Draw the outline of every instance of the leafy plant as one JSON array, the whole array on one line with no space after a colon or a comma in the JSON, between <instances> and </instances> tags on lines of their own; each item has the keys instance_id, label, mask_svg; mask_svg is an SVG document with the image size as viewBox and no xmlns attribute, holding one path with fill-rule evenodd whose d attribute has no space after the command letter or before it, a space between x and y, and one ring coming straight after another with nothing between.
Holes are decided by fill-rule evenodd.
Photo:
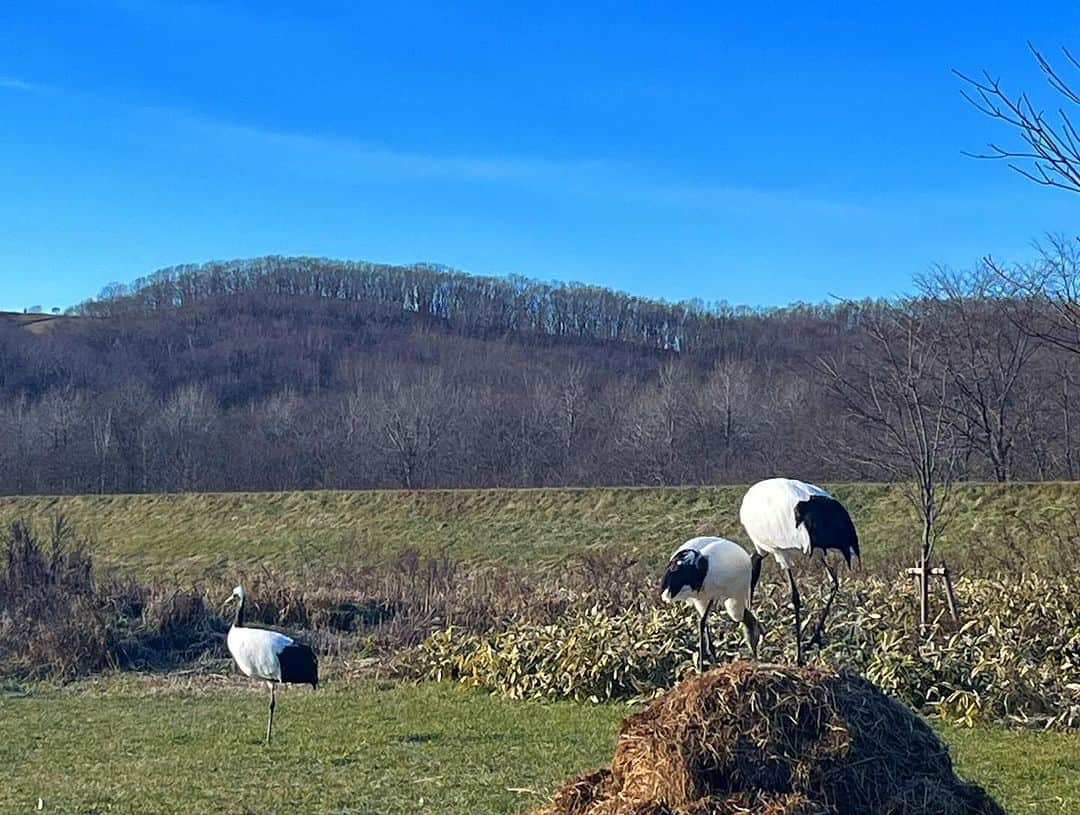
<instances>
[{"instance_id":1,"label":"leafy plant","mask_svg":"<svg viewBox=\"0 0 1080 815\"><path fill-rule=\"evenodd\" d=\"M953 722L969 725L990 719L1032 726L1063 728L1080 727L1080 615L1068 600L1072 580L1027 575L1011 580L980 578L958 580L957 593L969 620L961 626L939 616L925 642L917 636L918 622L909 586L875 577L852 583L829 623L829 641L816 657L827 664L862 675L912 707ZM517 621L506 627L485 632L451 627L432 635L418 647L412 666L416 675L432 679L451 679L513 698L541 697L601 701L645 696L671 686L691 670L695 633L691 611L679 606L607 609L595 606L571 612L556 622ZM776 622L764 645L763 659L782 662L793 657L785 592L774 583L761 593L758 612L763 620ZM719 657L726 660L748 656L739 628L727 621L715 618L712 624ZM804 592L811 606L823 600L816 586Z\"/></svg>"}]
</instances>

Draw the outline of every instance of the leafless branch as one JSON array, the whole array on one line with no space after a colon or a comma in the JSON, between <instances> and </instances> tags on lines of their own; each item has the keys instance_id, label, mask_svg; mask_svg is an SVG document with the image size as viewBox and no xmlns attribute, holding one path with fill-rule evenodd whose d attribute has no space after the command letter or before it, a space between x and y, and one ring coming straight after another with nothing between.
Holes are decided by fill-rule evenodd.
<instances>
[{"instance_id":1,"label":"leafless branch","mask_svg":"<svg viewBox=\"0 0 1080 815\"><path fill-rule=\"evenodd\" d=\"M1067 110L1061 107L1056 110L1058 122L1049 121L1044 112L1036 107L1027 93L1012 95L986 70L979 79L954 69L955 74L968 86L960 92L968 102L991 119L1002 122L1018 131L1023 147L1013 148L990 143L986 152L964 154L981 159L1006 160L1013 170L1041 185L1080 193L1080 140ZM1051 87L1070 105L1080 105L1080 96L1044 55L1029 43L1029 48ZM1080 69L1080 65L1068 50L1063 48L1064 57L1075 68ZM1029 166L1018 164L1016 160L1031 162Z\"/></svg>"}]
</instances>

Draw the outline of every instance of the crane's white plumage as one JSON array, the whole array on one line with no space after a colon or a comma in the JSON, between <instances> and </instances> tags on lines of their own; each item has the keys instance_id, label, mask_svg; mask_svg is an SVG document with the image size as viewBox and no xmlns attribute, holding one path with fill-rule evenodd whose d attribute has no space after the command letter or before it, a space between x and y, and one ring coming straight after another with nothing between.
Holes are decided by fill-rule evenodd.
<instances>
[{"instance_id":1,"label":"crane's white plumage","mask_svg":"<svg viewBox=\"0 0 1080 815\"><path fill-rule=\"evenodd\" d=\"M684 543L673 552L672 559L676 558L680 552L691 550L705 557L708 564L701 587L696 590L689 585L682 585L674 596L669 587L663 591L662 599L668 602L682 600L692 603L699 614L703 614L709 600L721 601L732 620L739 623L748 604L751 574L751 559L747 552L735 542L719 537L696 537Z\"/></svg>"},{"instance_id":2,"label":"crane's white plumage","mask_svg":"<svg viewBox=\"0 0 1080 815\"><path fill-rule=\"evenodd\" d=\"M812 639L820 646L826 618L839 587L838 576L826 557L828 549L840 551L849 566L852 558L861 556L857 531L845 507L827 491L815 485L789 478L772 478L754 484L746 493L740 507L740 519L755 548L752 559L751 598L758 581L762 559L770 554L786 572L791 589L798 662L803 663L801 603L797 586L791 570L793 554L800 552L809 555L817 553L832 582L832 589Z\"/></svg>"},{"instance_id":3,"label":"crane's white plumage","mask_svg":"<svg viewBox=\"0 0 1080 815\"><path fill-rule=\"evenodd\" d=\"M238 586L233 591L230 599L238 602L235 619L227 635L227 646L238 667L245 675L266 681L270 691L270 697L266 741L270 743L276 702L274 690L276 683L304 683L316 688L318 683L318 672L317 659L313 650L307 645L295 643L293 639L281 633L264 629L244 626L244 611L246 595L242 587Z\"/></svg>"},{"instance_id":4,"label":"crane's white plumage","mask_svg":"<svg viewBox=\"0 0 1080 815\"><path fill-rule=\"evenodd\" d=\"M772 478L755 483L745 494L740 507L740 520L757 552L762 555L772 555L783 569L788 569L791 565L790 555L796 550L810 555L811 545L809 533L805 525L795 523L795 509L797 504L814 496L833 498L830 493L818 486L789 478Z\"/></svg>"},{"instance_id":5,"label":"crane's white plumage","mask_svg":"<svg viewBox=\"0 0 1080 815\"><path fill-rule=\"evenodd\" d=\"M292 638L280 633L263 629L232 626L227 634L227 646L238 667L247 676L270 681L281 682L281 669L279 655L284 648L293 644Z\"/></svg>"},{"instance_id":6,"label":"crane's white plumage","mask_svg":"<svg viewBox=\"0 0 1080 815\"><path fill-rule=\"evenodd\" d=\"M709 613L719 602L732 620L743 624L748 642L755 657L762 630L760 624L749 609L752 574L752 561L747 552L735 542L719 537L697 537L687 541L673 552L661 583L661 597L665 602L684 601L691 603L699 614L699 663L703 670L707 651L715 658L707 624Z\"/></svg>"}]
</instances>

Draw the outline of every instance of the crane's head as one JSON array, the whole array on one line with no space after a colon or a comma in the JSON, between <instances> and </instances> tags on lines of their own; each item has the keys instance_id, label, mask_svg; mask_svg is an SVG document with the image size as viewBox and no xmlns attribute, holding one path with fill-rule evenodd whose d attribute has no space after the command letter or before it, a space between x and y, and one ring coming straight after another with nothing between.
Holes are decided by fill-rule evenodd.
<instances>
[{"instance_id":1,"label":"crane's head","mask_svg":"<svg viewBox=\"0 0 1080 815\"><path fill-rule=\"evenodd\" d=\"M235 600L238 601L243 602L246 596L244 589L238 584L233 590L230 596L226 601L227 604Z\"/></svg>"},{"instance_id":2,"label":"crane's head","mask_svg":"<svg viewBox=\"0 0 1080 815\"><path fill-rule=\"evenodd\" d=\"M686 549L676 552L672 557L662 578L660 587L662 600L666 602L686 599L694 592L699 591L702 587L708 567L708 560L697 551L692 549Z\"/></svg>"}]
</instances>

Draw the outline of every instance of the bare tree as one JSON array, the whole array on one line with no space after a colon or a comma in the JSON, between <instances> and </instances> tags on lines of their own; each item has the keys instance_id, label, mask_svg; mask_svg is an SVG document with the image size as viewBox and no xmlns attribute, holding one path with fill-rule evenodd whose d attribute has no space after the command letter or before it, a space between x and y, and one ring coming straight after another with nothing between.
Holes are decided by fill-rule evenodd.
<instances>
[{"instance_id":1,"label":"bare tree","mask_svg":"<svg viewBox=\"0 0 1080 815\"><path fill-rule=\"evenodd\" d=\"M676 470L680 463L679 448L680 433L684 422L689 401L688 394L691 384L686 364L680 360L668 360L661 368L659 373L657 401L660 435L667 483L671 483L680 480Z\"/></svg>"},{"instance_id":2,"label":"bare tree","mask_svg":"<svg viewBox=\"0 0 1080 815\"><path fill-rule=\"evenodd\" d=\"M120 384L112 399L113 428L116 439L113 445L118 448L118 456L128 471L123 488L129 491L148 491L151 478L151 465L159 404L143 381L136 378L128 378Z\"/></svg>"},{"instance_id":3,"label":"bare tree","mask_svg":"<svg viewBox=\"0 0 1080 815\"><path fill-rule=\"evenodd\" d=\"M218 416L214 397L203 384L190 384L179 388L166 398L155 418L156 450L162 462L159 468L167 491L196 490L203 488L207 469L212 459L207 453L212 447Z\"/></svg>"},{"instance_id":4,"label":"bare tree","mask_svg":"<svg viewBox=\"0 0 1080 815\"><path fill-rule=\"evenodd\" d=\"M106 492L106 479L108 458L114 442L114 433L113 414L112 410L108 408L92 415L90 421L90 430L97 461L98 477L98 491L102 494Z\"/></svg>"},{"instance_id":5,"label":"bare tree","mask_svg":"<svg viewBox=\"0 0 1080 815\"><path fill-rule=\"evenodd\" d=\"M806 436L819 436L818 425L806 412L816 399L816 390L799 371L769 371L767 377L760 374L758 388L762 395L755 401L755 422L759 425L755 431L754 458L757 466L752 471L770 473L789 469L793 458L803 462L803 471L810 477L811 460L806 454L809 446L820 448L820 439L812 437L812 445L805 444ZM778 439L784 439L784 444L776 444ZM854 434L847 434L850 441Z\"/></svg>"},{"instance_id":6,"label":"bare tree","mask_svg":"<svg viewBox=\"0 0 1080 815\"><path fill-rule=\"evenodd\" d=\"M396 459L399 471L400 484L407 489L423 486L427 478L438 474L436 455L446 442L445 435L458 413L457 390L440 372L427 372L416 383L404 383L395 378L379 401L376 411L386 445Z\"/></svg>"},{"instance_id":7,"label":"bare tree","mask_svg":"<svg viewBox=\"0 0 1080 815\"><path fill-rule=\"evenodd\" d=\"M1075 480L1077 471L1073 447L1074 426L1076 422L1074 414L1076 406L1076 386L1075 375L1069 366L1062 361L1058 370L1060 384L1057 396L1056 403L1062 417L1061 428L1062 457L1064 464L1064 472L1069 480Z\"/></svg>"},{"instance_id":8,"label":"bare tree","mask_svg":"<svg viewBox=\"0 0 1080 815\"><path fill-rule=\"evenodd\" d=\"M1036 245L1038 256L1035 262L1008 267L997 263L991 258L985 259L984 264L997 275L1003 286L1002 302L1009 306L1009 318L1020 330L1046 345L1072 353L1080 353L1080 245L1077 241L1053 235Z\"/></svg>"},{"instance_id":9,"label":"bare tree","mask_svg":"<svg viewBox=\"0 0 1080 815\"><path fill-rule=\"evenodd\" d=\"M84 451L89 434L86 430L86 406L90 396L69 384L46 392L34 406L29 418L35 421L46 441L48 454L46 469L62 492L71 491L83 478L86 472Z\"/></svg>"},{"instance_id":10,"label":"bare tree","mask_svg":"<svg viewBox=\"0 0 1080 815\"><path fill-rule=\"evenodd\" d=\"M678 467L680 463L679 448L687 407L688 372L683 364L668 360L661 368L657 381L636 390L620 417L621 421L615 442L617 447L626 456L625 465L638 482L660 485L679 483Z\"/></svg>"},{"instance_id":11,"label":"bare tree","mask_svg":"<svg viewBox=\"0 0 1080 815\"><path fill-rule=\"evenodd\" d=\"M950 400L956 431L971 448L980 451L989 462L995 481L1004 482L1013 477L1014 448L1023 418L1017 403L1037 386L1031 366L1040 349L1040 344L1008 317L1009 302L998 295L999 276L986 263L969 270L957 271L941 268L917 281L924 295L935 300L937 339L946 374L957 398Z\"/></svg>"},{"instance_id":12,"label":"bare tree","mask_svg":"<svg viewBox=\"0 0 1080 815\"><path fill-rule=\"evenodd\" d=\"M845 438L858 440L846 451L859 462L907 485L907 496L922 525L919 553L920 585L920 619L924 632L929 618L929 577L935 542L942 528L955 471L958 444L952 419L954 408L949 390L949 373L938 322L932 309L932 301L911 300L882 308L867 320L863 340L845 359L821 357L817 366L824 375L831 393L838 399L850 420L865 432Z\"/></svg>"},{"instance_id":13,"label":"bare tree","mask_svg":"<svg viewBox=\"0 0 1080 815\"><path fill-rule=\"evenodd\" d=\"M1009 125L1017 131L1023 146L1005 147L990 142L987 153L971 154L979 158L1006 160L1011 168L1039 184L1080 193L1080 137L1075 128L1068 107L1080 106L1080 94L1074 91L1070 83L1044 55L1029 43L1029 48L1049 84L1060 98L1056 121L1050 120L1025 92L1012 94L1005 90L1000 81L984 70L980 79L954 71L968 85L963 94L976 108L991 118ZM1062 48L1064 59L1071 68L1080 70L1080 63L1067 48Z\"/></svg>"},{"instance_id":14,"label":"bare tree","mask_svg":"<svg viewBox=\"0 0 1080 815\"><path fill-rule=\"evenodd\" d=\"M560 428L562 437L562 444L568 457L573 453L574 446L581 429L581 416L586 405L587 389L587 371L584 365L579 362L573 362L565 368L559 387Z\"/></svg>"},{"instance_id":15,"label":"bare tree","mask_svg":"<svg viewBox=\"0 0 1080 815\"><path fill-rule=\"evenodd\" d=\"M698 390L696 400L689 400L694 412L692 419L701 442L700 447L705 458L712 459L714 448L719 447L719 460L715 462L722 472L728 472L731 467L732 458L749 434L749 414L750 396L754 378L751 369L743 362L729 357L717 362Z\"/></svg>"}]
</instances>

